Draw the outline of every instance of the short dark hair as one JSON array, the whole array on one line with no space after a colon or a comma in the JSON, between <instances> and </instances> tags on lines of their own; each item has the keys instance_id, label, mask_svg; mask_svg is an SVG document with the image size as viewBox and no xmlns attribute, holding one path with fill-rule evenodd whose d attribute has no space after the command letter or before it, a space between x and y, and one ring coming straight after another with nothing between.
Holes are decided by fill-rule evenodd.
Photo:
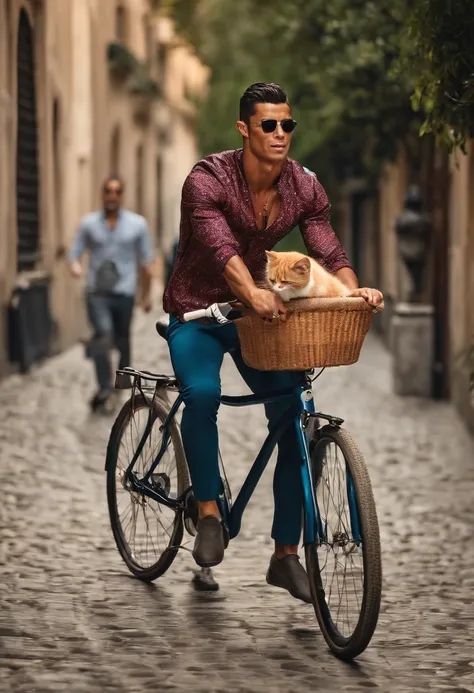
<instances>
[{"instance_id":1,"label":"short dark hair","mask_svg":"<svg viewBox=\"0 0 474 693\"><path fill-rule=\"evenodd\" d=\"M258 103L271 103L276 104L283 103L287 103L287 95L278 84L272 83L257 82L248 87L240 99L240 120L248 124L251 116L255 114L255 105Z\"/></svg>"},{"instance_id":2,"label":"short dark hair","mask_svg":"<svg viewBox=\"0 0 474 693\"><path fill-rule=\"evenodd\" d=\"M123 181L120 176L116 175L110 175L103 181L102 188L102 192L105 193L107 189L109 183L115 181L115 182L119 182L122 193L124 189L124 185Z\"/></svg>"}]
</instances>

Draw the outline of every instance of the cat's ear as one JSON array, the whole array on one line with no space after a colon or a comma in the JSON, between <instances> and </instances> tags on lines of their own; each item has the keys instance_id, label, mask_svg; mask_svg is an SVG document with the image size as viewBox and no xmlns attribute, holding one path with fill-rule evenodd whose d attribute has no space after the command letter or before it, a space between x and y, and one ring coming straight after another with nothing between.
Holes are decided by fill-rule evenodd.
<instances>
[{"instance_id":1,"label":"cat's ear","mask_svg":"<svg viewBox=\"0 0 474 693\"><path fill-rule=\"evenodd\" d=\"M309 258L306 257L299 260L293 265L293 270L300 274L305 274L309 273L311 268L311 264Z\"/></svg>"},{"instance_id":2,"label":"cat's ear","mask_svg":"<svg viewBox=\"0 0 474 693\"><path fill-rule=\"evenodd\" d=\"M277 259L277 253L274 251L265 251L266 254L269 261Z\"/></svg>"}]
</instances>

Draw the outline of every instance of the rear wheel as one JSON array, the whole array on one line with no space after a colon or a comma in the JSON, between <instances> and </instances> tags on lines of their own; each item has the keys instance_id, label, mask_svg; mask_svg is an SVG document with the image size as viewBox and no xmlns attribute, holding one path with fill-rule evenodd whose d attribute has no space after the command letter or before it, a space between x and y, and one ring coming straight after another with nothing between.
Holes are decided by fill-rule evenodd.
<instances>
[{"instance_id":1,"label":"rear wheel","mask_svg":"<svg viewBox=\"0 0 474 693\"><path fill-rule=\"evenodd\" d=\"M326 641L335 654L344 659L352 659L361 653L368 645L375 630L380 606L382 573L379 531L375 504L368 472L363 456L347 431L327 425L321 431L316 433L311 445L311 461L316 500L322 524L323 539L319 544L310 544L305 547L306 562L315 611L322 632Z\"/></svg>"},{"instance_id":2,"label":"rear wheel","mask_svg":"<svg viewBox=\"0 0 474 693\"><path fill-rule=\"evenodd\" d=\"M109 512L112 530L119 552L130 571L142 580L151 581L162 575L171 566L183 538L183 520L181 511L166 506L131 489L125 474L146 428L150 415L152 425L150 433L133 470L140 479L148 472L160 449L163 435L162 426L168 415L169 405L156 397L152 408L151 401L141 395L136 395L123 406L112 428L107 450L107 492ZM190 485L189 476L180 434L176 422L172 421L169 428L169 441L164 455L151 478L151 483L172 498L178 498Z\"/></svg>"}]
</instances>

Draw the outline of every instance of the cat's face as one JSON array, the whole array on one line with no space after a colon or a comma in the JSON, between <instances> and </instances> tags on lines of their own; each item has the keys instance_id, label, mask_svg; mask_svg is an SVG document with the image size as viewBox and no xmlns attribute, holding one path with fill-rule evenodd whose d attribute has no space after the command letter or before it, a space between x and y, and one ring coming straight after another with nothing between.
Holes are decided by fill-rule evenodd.
<instances>
[{"instance_id":1,"label":"cat's face","mask_svg":"<svg viewBox=\"0 0 474 693\"><path fill-rule=\"evenodd\" d=\"M280 253L272 251L266 251L267 259L267 280L270 288L277 293L285 292L286 293L290 290L299 290L303 289L308 285L311 275L311 264L309 258L297 252L290 252Z\"/></svg>"}]
</instances>

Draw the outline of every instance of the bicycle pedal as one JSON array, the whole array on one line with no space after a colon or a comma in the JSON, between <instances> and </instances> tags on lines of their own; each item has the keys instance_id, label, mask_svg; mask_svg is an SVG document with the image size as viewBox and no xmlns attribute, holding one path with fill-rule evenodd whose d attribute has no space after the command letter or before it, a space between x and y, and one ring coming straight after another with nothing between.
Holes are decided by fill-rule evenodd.
<instances>
[{"instance_id":1,"label":"bicycle pedal","mask_svg":"<svg viewBox=\"0 0 474 693\"><path fill-rule=\"evenodd\" d=\"M186 502L184 512L184 524L187 532L192 536L196 536L197 532L198 512L198 504L191 489L186 498Z\"/></svg>"}]
</instances>

